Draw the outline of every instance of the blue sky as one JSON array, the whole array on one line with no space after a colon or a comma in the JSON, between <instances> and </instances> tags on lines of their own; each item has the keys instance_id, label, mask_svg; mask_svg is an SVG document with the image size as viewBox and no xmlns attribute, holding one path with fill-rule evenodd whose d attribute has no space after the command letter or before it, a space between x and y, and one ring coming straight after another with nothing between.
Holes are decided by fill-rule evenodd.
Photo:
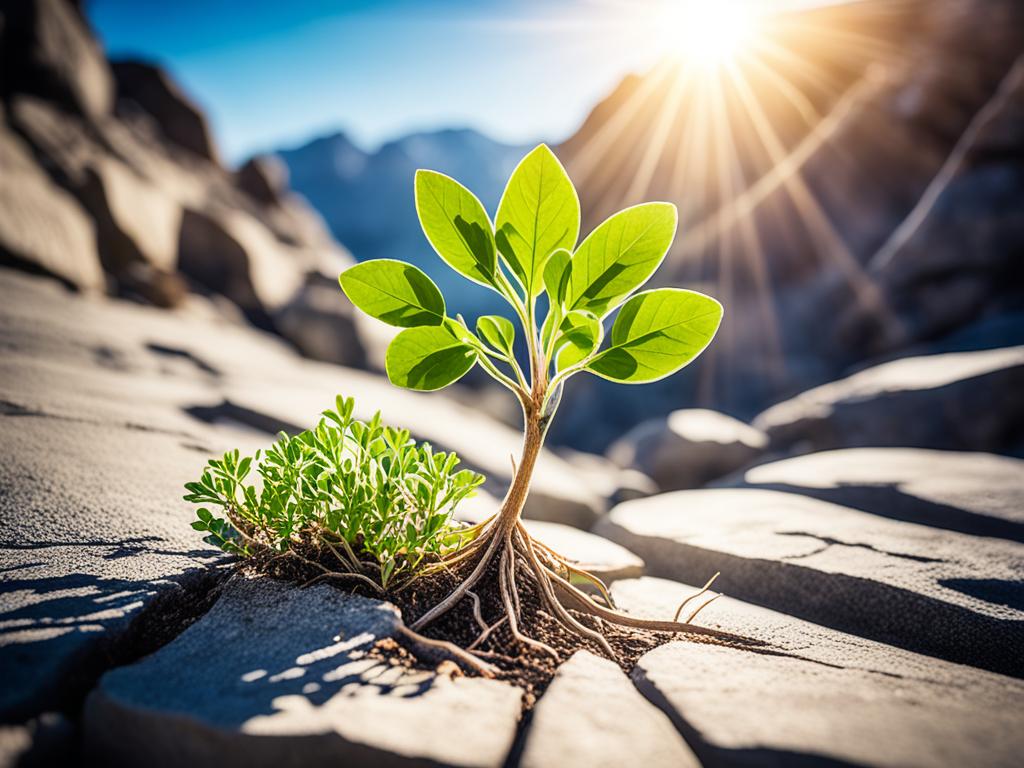
<instances>
[{"instance_id":1,"label":"blue sky","mask_svg":"<svg viewBox=\"0 0 1024 768\"><path fill-rule=\"evenodd\" d=\"M635 0L627 6L612 0L458 0L358 2L328 2L324 0L248 0L179 0L167 3L144 0L92 0L87 7L92 21L111 56L142 56L163 62L209 114L218 142L229 161L236 162L256 151L295 143L340 128L368 148L412 130L469 126L508 142L558 141L570 135L589 111L627 72L645 69L653 60L653 51L632 23L622 24L623 14L644 21L631 10L644 7L644 0Z\"/></svg>"}]
</instances>

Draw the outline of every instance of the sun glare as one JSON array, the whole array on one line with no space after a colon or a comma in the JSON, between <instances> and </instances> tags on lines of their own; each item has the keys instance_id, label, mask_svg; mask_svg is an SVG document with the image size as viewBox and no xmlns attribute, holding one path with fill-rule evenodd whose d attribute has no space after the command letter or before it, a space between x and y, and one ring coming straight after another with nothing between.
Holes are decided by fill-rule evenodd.
<instances>
[{"instance_id":1,"label":"sun glare","mask_svg":"<svg viewBox=\"0 0 1024 768\"><path fill-rule=\"evenodd\" d=\"M670 4L663 32L671 40L671 47L679 57L685 61L707 68L716 68L736 59L750 43L755 35L757 25L756 12L747 2L724 0L681 0Z\"/></svg>"}]
</instances>

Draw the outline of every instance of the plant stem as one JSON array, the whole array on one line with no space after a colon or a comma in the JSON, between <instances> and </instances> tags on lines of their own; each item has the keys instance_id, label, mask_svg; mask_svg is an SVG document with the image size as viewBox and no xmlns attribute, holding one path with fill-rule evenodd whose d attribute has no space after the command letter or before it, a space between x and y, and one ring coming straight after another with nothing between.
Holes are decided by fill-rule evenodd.
<instances>
[{"instance_id":1,"label":"plant stem","mask_svg":"<svg viewBox=\"0 0 1024 768\"><path fill-rule=\"evenodd\" d=\"M510 533L519 521L528 493L532 475L544 441L544 431L540 416L544 392L535 386L531 399L523 403L524 421L524 437L521 455L516 465L516 472L501 507L496 524L499 530L504 534Z\"/></svg>"}]
</instances>

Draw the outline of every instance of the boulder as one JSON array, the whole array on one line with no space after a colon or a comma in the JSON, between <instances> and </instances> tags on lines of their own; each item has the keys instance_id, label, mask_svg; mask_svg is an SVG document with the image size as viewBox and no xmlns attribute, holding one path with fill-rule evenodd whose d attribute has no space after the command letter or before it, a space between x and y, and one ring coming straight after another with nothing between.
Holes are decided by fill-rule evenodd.
<instances>
[{"instance_id":1,"label":"boulder","mask_svg":"<svg viewBox=\"0 0 1024 768\"><path fill-rule=\"evenodd\" d=\"M267 205L274 205L279 203L288 190L288 168L277 155L257 155L247 160L235 174L236 182L241 189L261 203Z\"/></svg>"},{"instance_id":2,"label":"boulder","mask_svg":"<svg viewBox=\"0 0 1024 768\"><path fill-rule=\"evenodd\" d=\"M262 326L270 326L269 315L284 307L303 284L303 273L293 254L257 221L236 210L202 211L187 209L183 216L178 247L178 266L181 271L208 288L226 296L239 305L251 320Z\"/></svg>"},{"instance_id":3,"label":"boulder","mask_svg":"<svg viewBox=\"0 0 1024 768\"><path fill-rule=\"evenodd\" d=\"M365 369L367 361L365 346L356 325L354 308L345 295L340 291L337 279L329 279L318 273L310 273L297 293L274 315L275 324L280 334L293 343L305 357Z\"/></svg>"},{"instance_id":4,"label":"boulder","mask_svg":"<svg viewBox=\"0 0 1024 768\"><path fill-rule=\"evenodd\" d=\"M114 86L109 66L80 9L69 0L27 0L4 4L1 34L4 43L0 47L0 68L3 72L0 87L5 95L13 93L33 93L41 95L68 109L90 118L97 118L109 113L113 104Z\"/></svg>"},{"instance_id":5,"label":"boulder","mask_svg":"<svg viewBox=\"0 0 1024 768\"><path fill-rule=\"evenodd\" d=\"M756 466L731 481L730 485L764 488L798 493L891 518L974 535L998 537L1024 543L1024 511L1019 502L1024 490L1024 460L990 454L895 448L860 448L820 452Z\"/></svg>"},{"instance_id":6,"label":"boulder","mask_svg":"<svg viewBox=\"0 0 1024 768\"><path fill-rule=\"evenodd\" d=\"M267 579L235 579L230 582L212 610L162 649L134 664L108 672L88 699L84 715L86 746L91 755L119 764L223 766L338 765L401 765L502 766L515 738L522 691L507 684L478 677L456 677L395 665L367 655L377 641L396 638L401 622L398 610L389 604L341 592L325 584L302 590Z\"/></svg>"},{"instance_id":7,"label":"boulder","mask_svg":"<svg viewBox=\"0 0 1024 768\"><path fill-rule=\"evenodd\" d=\"M0 124L0 165L4 170L0 178L0 259L55 276L70 285L82 290L101 291L104 287L104 279L97 249L95 231L92 223L76 200L53 183L37 166L28 149L20 139Z\"/></svg>"},{"instance_id":8,"label":"boulder","mask_svg":"<svg viewBox=\"0 0 1024 768\"><path fill-rule=\"evenodd\" d=\"M648 420L638 425L608 448L607 456L620 467L636 469L654 479L662 491L702 487L710 481L737 470L755 460L767 446L767 438L763 432L727 415L707 409L683 409L672 412L666 419Z\"/></svg>"},{"instance_id":9,"label":"boulder","mask_svg":"<svg viewBox=\"0 0 1024 768\"><path fill-rule=\"evenodd\" d=\"M163 272L172 272L176 268L179 233L181 229L183 213L181 206L162 192L157 186L140 176L124 164L108 156L98 156L88 167L80 196L96 223L105 265L114 275L125 271L134 263L144 263Z\"/></svg>"},{"instance_id":10,"label":"boulder","mask_svg":"<svg viewBox=\"0 0 1024 768\"><path fill-rule=\"evenodd\" d=\"M523 751L519 765L523 768L613 768L626 765L640 765L652 768L696 768L700 763L666 716L642 696L615 663L580 650L561 666L534 710L525 730Z\"/></svg>"},{"instance_id":11,"label":"boulder","mask_svg":"<svg viewBox=\"0 0 1024 768\"><path fill-rule=\"evenodd\" d=\"M215 164L219 163L217 150L203 113L162 68L149 62L130 60L120 60L112 63L112 70L116 81L118 102L128 101L151 116L167 141Z\"/></svg>"},{"instance_id":12,"label":"boulder","mask_svg":"<svg viewBox=\"0 0 1024 768\"><path fill-rule=\"evenodd\" d=\"M1014 453L1024 449L1024 401L1018 395L1024 388L1024 346L904 358L869 367L843 379L807 391L765 410L752 424L768 434L772 448L804 452L834 448L893 446Z\"/></svg>"},{"instance_id":13,"label":"boulder","mask_svg":"<svg viewBox=\"0 0 1024 768\"><path fill-rule=\"evenodd\" d=\"M119 292L140 296L160 306L176 306L184 300L185 288L183 281L175 274L182 208L167 189L125 162L94 138L92 129L81 120L35 97L19 96L14 102L11 117L20 132L29 138L54 180L75 196L88 215L95 230L96 247L104 270L112 277Z\"/></svg>"},{"instance_id":14,"label":"boulder","mask_svg":"<svg viewBox=\"0 0 1024 768\"><path fill-rule=\"evenodd\" d=\"M1024 684L1019 680L930 658L827 628L729 598L721 598L705 609L698 622L769 643L768 654L719 645L672 642L641 657L632 675L639 691L669 715L703 765L775 766L780 765L939 766L955 765L1010 766L1016 763L1024 741L1018 722ZM647 578L616 583L612 591L618 605L631 613L660 618L671 614L680 601L695 590L693 586L665 580Z\"/></svg>"},{"instance_id":15,"label":"boulder","mask_svg":"<svg viewBox=\"0 0 1024 768\"><path fill-rule=\"evenodd\" d=\"M676 492L620 504L594 529L644 558L649 574L700 584L716 571L722 574L715 587L731 595L862 636L942 658L1008 674L1024 676L1024 663L1018 651L1024 636L1024 547L1020 543L973 536L899 521L796 494L749 488Z\"/></svg>"}]
</instances>

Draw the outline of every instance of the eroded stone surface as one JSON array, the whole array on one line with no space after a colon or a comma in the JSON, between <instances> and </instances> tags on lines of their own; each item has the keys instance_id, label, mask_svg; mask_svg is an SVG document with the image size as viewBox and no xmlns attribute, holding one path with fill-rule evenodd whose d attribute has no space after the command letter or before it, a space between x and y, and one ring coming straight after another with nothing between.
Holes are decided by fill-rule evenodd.
<instances>
[{"instance_id":1,"label":"eroded stone surface","mask_svg":"<svg viewBox=\"0 0 1024 768\"><path fill-rule=\"evenodd\" d=\"M481 678L449 677L426 671L411 671L364 656L377 640L395 635L401 619L391 604L345 594L325 585L302 589L264 579L235 578L210 612L160 651L132 665L108 672L87 702L84 725L88 749L99 757L125 763L160 765L327 765L332 764L502 766L514 739L522 692L507 684Z\"/></svg>"},{"instance_id":2,"label":"eroded stone surface","mask_svg":"<svg viewBox=\"0 0 1024 768\"><path fill-rule=\"evenodd\" d=\"M701 487L708 482L739 469L754 460L767 446L767 437L763 432L727 415L706 409L682 409L672 412L666 419L655 419L641 423L613 444L608 451L609 458L620 466L638 470L653 478L662 490L675 490Z\"/></svg>"},{"instance_id":3,"label":"eroded stone surface","mask_svg":"<svg viewBox=\"0 0 1024 768\"><path fill-rule=\"evenodd\" d=\"M754 467L728 483L790 491L857 508L888 517L971 534L993 536L1024 542L1024 460L990 454L897 448L862 448L819 452Z\"/></svg>"},{"instance_id":4,"label":"eroded stone surface","mask_svg":"<svg viewBox=\"0 0 1024 768\"><path fill-rule=\"evenodd\" d=\"M723 573L716 587L738 597L858 634L949 659L1017 675L1024 674L1019 648L1024 638L1024 547L1018 543L972 536L898 521L795 494L756 489L715 489L671 493L618 505L595 529L644 558L650 574L701 584L717 570Z\"/></svg>"},{"instance_id":5,"label":"eroded stone surface","mask_svg":"<svg viewBox=\"0 0 1024 768\"><path fill-rule=\"evenodd\" d=\"M1024 745L1020 711L1024 698L1024 684L1019 680L942 661L837 631L726 597L716 600L700 615L697 623L765 641L774 655L677 641L642 656L633 675L640 689L670 715L704 765L842 764L880 766L1014 766ZM619 582L611 589L618 605L632 614L660 618L670 615L681 600L696 591L694 586L661 579L646 578Z\"/></svg>"},{"instance_id":6,"label":"eroded stone surface","mask_svg":"<svg viewBox=\"0 0 1024 768\"><path fill-rule=\"evenodd\" d=\"M665 715L646 701L615 663L585 651L580 651L560 667L554 679L535 708L527 728L520 766L524 768L610 768L627 765L649 766L653 768L680 768L699 765L694 755Z\"/></svg>"},{"instance_id":7,"label":"eroded stone surface","mask_svg":"<svg viewBox=\"0 0 1024 768\"><path fill-rule=\"evenodd\" d=\"M1001 452L1017 450L1024 418L1024 403L1018 394L1024 387L1024 346L904 358L861 370L849 377L817 387L765 410L752 424L768 433L772 447L791 447L804 451L848 447L893 446Z\"/></svg>"}]
</instances>

